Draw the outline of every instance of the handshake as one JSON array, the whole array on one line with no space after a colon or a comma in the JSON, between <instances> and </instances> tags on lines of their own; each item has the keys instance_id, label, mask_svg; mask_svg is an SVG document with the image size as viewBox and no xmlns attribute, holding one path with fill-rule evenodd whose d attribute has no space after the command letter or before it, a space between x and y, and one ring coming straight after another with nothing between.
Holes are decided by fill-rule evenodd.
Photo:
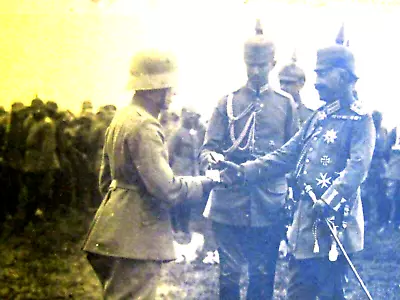
<instances>
[{"instance_id":1,"label":"handshake","mask_svg":"<svg viewBox=\"0 0 400 300\"><path fill-rule=\"evenodd\" d=\"M213 152L208 154L207 160L208 168L205 172L205 176L211 179L215 182L220 184L224 186L239 185L243 185L245 182L245 176L244 169L242 166L229 161L226 161L223 155L218 153Z\"/></svg>"}]
</instances>

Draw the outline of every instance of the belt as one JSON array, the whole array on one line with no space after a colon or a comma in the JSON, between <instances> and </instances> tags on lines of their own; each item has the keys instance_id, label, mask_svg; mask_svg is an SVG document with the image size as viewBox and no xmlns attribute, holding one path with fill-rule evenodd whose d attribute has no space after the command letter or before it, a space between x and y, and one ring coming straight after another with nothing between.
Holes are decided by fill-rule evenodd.
<instances>
[{"instance_id":1,"label":"belt","mask_svg":"<svg viewBox=\"0 0 400 300\"><path fill-rule=\"evenodd\" d=\"M140 188L136 185L126 183L118 181L119 180L113 179L109 187L109 190L113 191L118 188L122 189L131 190L135 190L135 191L139 189Z\"/></svg>"}]
</instances>

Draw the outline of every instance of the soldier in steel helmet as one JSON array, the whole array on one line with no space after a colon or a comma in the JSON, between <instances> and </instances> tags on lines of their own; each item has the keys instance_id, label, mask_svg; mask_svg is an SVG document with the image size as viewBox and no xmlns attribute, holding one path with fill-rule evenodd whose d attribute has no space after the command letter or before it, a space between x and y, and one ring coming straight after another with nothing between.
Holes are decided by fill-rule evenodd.
<instances>
[{"instance_id":1,"label":"soldier in steel helmet","mask_svg":"<svg viewBox=\"0 0 400 300\"><path fill-rule=\"evenodd\" d=\"M305 106L301 100L300 91L304 86L306 78L304 72L301 68L297 66L296 62L297 60L296 53L294 53L292 59L292 63L284 66L280 71L278 75L281 89L291 95L296 103L299 120L301 124L310 117L313 111Z\"/></svg>"},{"instance_id":2,"label":"soldier in steel helmet","mask_svg":"<svg viewBox=\"0 0 400 300\"><path fill-rule=\"evenodd\" d=\"M326 223L322 222L326 217L334 220L344 247L349 254L362 250L364 246L364 223L360 193L360 185L365 180L374 150L375 140L375 130L372 116L364 111L359 101L354 99L354 87L358 78L355 71L355 61L353 53L345 45L337 44L332 46L320 49L317 53L317 63L315 71L317 75L315 87L319 93L321 99L326 103L311 116L296 135L281 148L259 159L241 164L241 176L230 177L231 182L241 182L250 185L264 178L275 178L285 173L295 171L295 179L300 192L291 232L287 235L292 256L289 262L289 281L287 299L344 299L343 285L345 270L345 261L331 235Z\"/></svg>"},{"instance_id":3,"label":"soldier in steel helmet","mask_svg":"<svg viewBox=\"0 0 400 300\"><path fill-rule=\"evenodd\" d=\"M167 109L171 100L172 89L175 85L176 64L172 56L157 50L146 50L134 56L131 67L131 87L135 92L131 105L121 110L116 114L106 132L100 175L100 189L104 198L96 214L83 247L88 254L88 259L102 284L104 297L108 299L154 299L162 263L175 259L173 236L168 208L182 201L200 201L203 195L207 195L215 183L207 177L175 176L169 165L167 148L165 144L163 130L157 118L162 109Z\"/></svg>"},{"instance_id":4,"label":"soldier in steel helmet","mask_svg":"<svg viewBox=\"0 0 400 300\"><path fill-rule=\"evenodd\" d=\"M208 217L212 222L212 226L218 249L220 260L219 291L220 299L240 299L240 280L244 265L248 268L249 285L247 291L247 299L272 299L276 263L278 255L279 244L284 234L283 208L287 191L287 184L284 174L273 179L263 180L252 186L244 186L216 187L210 195L208 208L210 208ZM222 98L216 107L209 122L205 139L200 156L201 164L204 168L215 168L215 164L221 159L241 163L266 154L280 147L292 137L298 129L299 124L294 101L290 95L280 90L274 90L269 86L268 75L275 65L275 44L263 35L261 26L258 21L255 35L244 44L244 58L247 68L248 81L246 85Z\"/></svg>"}]
</instances>

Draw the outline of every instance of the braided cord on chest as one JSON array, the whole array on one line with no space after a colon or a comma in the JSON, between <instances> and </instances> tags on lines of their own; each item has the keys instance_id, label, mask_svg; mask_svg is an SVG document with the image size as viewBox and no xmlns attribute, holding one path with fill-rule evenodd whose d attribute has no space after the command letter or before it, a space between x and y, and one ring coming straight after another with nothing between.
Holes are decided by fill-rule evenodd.
<instances>
[{"instance_id":1,"label":"braided cord on chest","mask_svg":"<svg viewBox=\"0 0 400 300\"><path fill-rule=\"evenodd\" d=\"M251 147L254 143L255 134L256 114L257 113L254 109L254 104L250 103L243 112L241 112L238 116L234 116L233 109L233 94L230 94L227 99L227 114L229 121L229 129L230 137L232 144L228 149L224 150L224 153L227 154L232 152L237 149L242 151L247 149ZM251 113L247 120L243 129L237 139L235 133L235 122L245 117L250 111ZM248 133L248 137L245 146L240 146L245 138Z\"/></svg>"}]
</instances>

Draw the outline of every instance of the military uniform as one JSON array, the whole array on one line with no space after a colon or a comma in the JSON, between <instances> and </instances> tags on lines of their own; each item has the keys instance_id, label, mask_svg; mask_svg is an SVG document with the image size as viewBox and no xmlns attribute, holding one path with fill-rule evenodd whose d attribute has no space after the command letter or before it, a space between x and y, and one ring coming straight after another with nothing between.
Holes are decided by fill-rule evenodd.
<instances>
[{"instance_id":1,"label":"military uniform","mask_svg":"<svg viewBox=\"0 0 400 300\"><path fill-rule=\"evenodd\" d=\"M386 195L389 201L390 205L389 211L390 209L389 215L387 220L391 226L397 226L400 230L400 206L399 202L400 180L400 126L397 126L391 130L388 136L388 147L390 156L389 159L386 172L384 176L386 180ZM387 204L380 204L379 205L384 206Z\"/></svg>"},{"instance_id":2,"label":"military uniform","mask_svg":"<svg viewBox=\"0 0 400 300\"><path fill-rule=\"evenodd\" d=\"M297 57L295 52L292 58L292 63L284 66L280 71L278 75L280 81L281 89L291 94L297 106L297 111L299 119L301 125L312 115L313 111L304 105L301 99L300 95L300 91L303 87L305 82L305 74L303 70L296 65Z\"/></svg>"},{"instance_id":3,"label":"military uniform","mask_svg":"<svg viewBox=\"0 0 400 300\"><path fill-rule=\"evenodd\" d=\"M284 176L272 178L247 187L236 186L226 187L217 187L211 192L207 208L210 208L208 217L211 221L220 260L219 295L220 299L240 299L240 278L245 264L248 268L248 280L247 299L272 299L275 270L279 244L284 234L284 222L281 214L287 191L287 184ZM212 161L215 154L224 155L225 160L241 163L272 151L280 147L294 135L299 126L295 104L291 96L285 92L271 89L268 85L268 74L275 64L274 57L274 44L259 33L244 44L244 56L247 67L248 82L245 86L222 98L218 103L208 124L205 140L200 156L201 164L206 167Z\"/></svg>"},{"instance_id":4,"label":"military uniform","mask_svg":"<svg viewBox=\"0 0 400 300\"><path fill-rule=\"evenodd\" d=\"M25 188L20 195L20 201L18 209L18 216L13 227L15 232L21 231L29 222L33 220L34 215L37 208L44 208L46 211L54 209L54 203L52 201L52 193L54 185L54 176L56 171L60 169L60 165L56 150L56 130L54 122L50 118L43 115L40 119L34 118L29 128L26 143L26 149L24 159L23 172Z\"/></svg>"},{"instance_id":5,"label":"military uniform","mask_svg":"<svg viewBox=\"0 0 400 300\"><path fill-rule=\"evenodd\" d=\"M7 174L4 192L6 214L15 215L18 204L20 194L23 189L22 176L23 171L26 137L23 128L23 123L27 116L27 112L22 103L17 102L12 105L12 109L6 127L3 153L4 163L4 173Z\"/></svg>"},{"instance_id":6,"label":"military uniform","mask_svg":"<svg viewBox=\"0 0 400 300\"><path fill-rule=\"evenodd\" d=\"M200 174L198 158L200 148L203 143L201 132L199 132L192 126L195 124L186 124L191 120L185 120L186 116L183 116L182 125L172 136L168 142L168 146L170 159L170 164L172 169L176 175L198 176ZM172 224L175 232L181 231L188 234L191 230L189 229L191 213L191 206L185 203L181 203L173 207L171 211Z\"/></svg>"},{"instance_id":7,"label":"military uniform","mask_svg":"<svg viewBox=\"0 0 400 300\"><path fill-rule=\"evenodd\" d=\"M381 126L382 116L380 112L375 111L372 115L376 130L376 138L374 151L367 178L362 185L361 190L363 202L364 214L365 221L371 223L375 221L375 217L380 225L384 225L389 218L388 201L385 194L385 188L384 177L387 165L386 159L387 153L387 130Z\"/></svg>"},{"instance_id":8,"label":"military uniform","mask_svg":"<svg viewBox=\"0 0 400 300\"><path fill-rule=\"evenodd\" d=\"M225 153L225 159L239 164L271 152L279 148L297 132L298 126L295 104L290 95L281 91L276 91L266 87L258 99L253 90L247 86L244 87L221 99L214 111L208 125L205 141L200 155L203 160L212 152ZM284 174L282 176L266 180L248 188L231 187L227 188L219 187L214 189L210 195L211 208L209 218L216 222L237 226L261 227L270 225L281 220L277 214L283 206L287 190L287 184ZM232 146L239 141L240 134L247 129L248 133L235 150ZM249 121L254 123L254 133L248 127Z\"/></svg>"},{"instance_id":9,"label":"military uniform","mask_svg":"<svg viewBox=\"0 0 400 300\"><path fill-rule=\"evenodd\" d=\"M88 258L103 285L104 297L108 299L154 299L162 262L174 260L175 256L169 210L171 206L185 200L201 199L211 188L211 180L204 177L175 177L169 165L167 148L163 131L159 122L145 107L142 101L154 101L147 105L155 105L155 101L148 98L140 98L137 92L133 99L133 104L117 113L106 132L100 175L100 190L104 198L96 214L83 247L89 253ZM132 70L134 89L140 91L152 90L172 87L172 59L157 50L138 54L134 59Z\"/></svg>"},{"instance_id":10,"label":"military uniform","mask_svg":"<svg viewBox=\"0 0 400 300\"><path fill-rule=\"evenodd\" d=\"M352 253L363 250L364 240L364 223L362 207L360 196L360 185L366 177L374 148L375 138L374 126L370 115L363 113L357 108L342 107L338 101L319 109L314 115L292 139L283 147L277 151L255 161L244 164L246 180L250 182L259 180L259 178L280 176L284 173L295 169L298 186L302 191L294 217L292 228L289 234L289 244L293 255L298 260L322 257L327 257L331 246L331 240L330 233L326 227L322 226L315 227L315 216L312 212L313 203L303 189L307 186L311 186L318 198L324 200L336 211L346 206L350 211L347 228L344 232L342 242L347 252ZM320 251L315 252L316 235Z\"/></svg>"},{"instance_id":11,"label":"military uniform","mask_svg":"<svg viewBox=\"0 0 400 300\"><path fill-rule=\"evenodd\" d=\"M315 112L296 135L280 149L252 162L247 162L242 165L245 182L250 185L266 178L273 178L294 171L297 187L300 191L291 231L288 235L289 245L293 256L289 263L289 276L288 299L330 299L344 299L343 286L343 279L345 267L344 260L341 256L335 261L334 255L337 250L327 226L323 221L326 215L335 215L336 225L344 228L340 235L344 247L349 254L362 250L364 246L364 222L362 204L360 196L360 186L367 176L375 144L375 129L371 115L364 112L359 102L354 100L352 91L353 85L357 78L354 74L354 57L348 49L340 44L318 50L317 56L317 88L321 98L328 103ZM317 200L312 199L310 190L315 193ZM342 97L334 101L339 90ZM338 75L342 76L343 80L339 82Z\"/></svg>"}]
</instances>

